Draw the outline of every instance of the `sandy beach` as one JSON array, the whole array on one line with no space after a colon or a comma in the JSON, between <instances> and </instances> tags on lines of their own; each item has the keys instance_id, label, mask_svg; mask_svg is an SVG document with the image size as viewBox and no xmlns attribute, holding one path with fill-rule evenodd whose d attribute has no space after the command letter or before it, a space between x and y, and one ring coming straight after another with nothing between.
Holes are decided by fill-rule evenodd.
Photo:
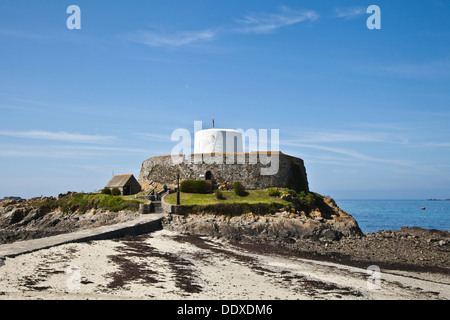
<instances>
[{"instance_id":1,"label":"sandy beach","mask_svg":"<svg viewBox=\"0 0 450 320\"><path fill-rule=\"evenodd\" d=\"M256 300L335 299L450 299L450 278L449 274L387 270L368 265L355 267L336 263L302 258L282 251L263 252L252 247L240 245L221 239L182 234L164 229L156 232L134 237L126 237L118 239L66 244L6 259L0 267L0 299L122 299L197 300L247 299Z\"/></svg>"}]
</instances>

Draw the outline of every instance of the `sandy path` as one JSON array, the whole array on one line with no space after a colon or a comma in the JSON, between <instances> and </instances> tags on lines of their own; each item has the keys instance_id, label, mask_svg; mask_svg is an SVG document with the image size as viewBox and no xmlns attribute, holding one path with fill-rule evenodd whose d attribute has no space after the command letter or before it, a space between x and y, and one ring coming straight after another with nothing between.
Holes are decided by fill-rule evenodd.
<instances>
[{"instance_id":1,"label":"sandy path","mask_svg":"<svg viewBox=\"0 0 450 320\"><path fill-rule=\"evenodd\" d=\"M370 275L367 270L330 263L283 256L257 254L233 246L220 240L181 235L167 230L163 230L147 235L113 240L68 244L7 259L0 268L0 299L222 299L287 299L450 299L450 276L393 272Z\"/></svg>"}]
</instances>

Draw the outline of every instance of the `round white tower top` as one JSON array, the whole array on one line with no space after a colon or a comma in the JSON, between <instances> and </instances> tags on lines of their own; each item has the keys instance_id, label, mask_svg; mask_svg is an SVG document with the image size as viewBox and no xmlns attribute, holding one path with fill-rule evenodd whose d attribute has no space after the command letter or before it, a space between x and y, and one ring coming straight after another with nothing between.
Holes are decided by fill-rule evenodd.
<instances>
[{"instance_id":1,"label":"round white tower top","mask_svg":"<svg viewBox=\"0 0 450 320\"><path fill-rule=\"evenodd\" d=\"M239 153L243 152L243 144L242 133L238 131L230 129L217 129L208 129L195 132L194 143L194 153Z\"/></svg>"}]
</instances>

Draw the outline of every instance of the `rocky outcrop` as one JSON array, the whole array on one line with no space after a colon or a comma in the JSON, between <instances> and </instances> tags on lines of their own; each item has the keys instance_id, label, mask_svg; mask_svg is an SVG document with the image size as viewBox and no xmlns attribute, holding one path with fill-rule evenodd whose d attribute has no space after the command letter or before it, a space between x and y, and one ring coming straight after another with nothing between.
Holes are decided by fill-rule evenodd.
<instances>
[{"instance_id":1,"label":"rocky outcrop","mask_svg":"<svg viewBox=\"0 0 450 320\"><path fill-rule=\"evenodd\" d=\"M326 240L337 240L343 237L364 236L354 218L337 207L332 199L326 199L327 210L314 210L307 214L303 212L289 213L285 211L273 214L257 215L250 213L232 217L224 215L204 214L189 214L186 216L172 215L168 216L165 222L165 227L174 230L184 233L189 233L199 235L221 237L238 240L245 239L255 239L271 241L294 242L299 239Z\"/></svg>"},{"instance_id":2,"label":"rocky outcrop","mask_svg":"<svg viewBox=\"0 0 450 320\"><path fill-rule=\"evenodd\" d=\"M38 203L42 203L51 198L39 198L41 199L21 200L5 200L0 202L0 244L9 243L17 241L33 239L51 236L86 229L128 221L137 217L140 213L129 211L113 212L106 210L99 209L95 210L90 210L82 214L77 212L69 213L63 213L60 209L51 210L45 206L35 205ZM62 197L67 195L59 195Z\"/></svg>"},{"instance_id":3,"label":"rocky outcrop","mask_svg":"<svg viewBox=\"0 0 450 320\"><path fill-rule=\"evenodd\" d=\"M336 262L366 268L370 265L376 265L383 269L416 271L423 272L435 272L448 275L450 271L450 232L414 227L401 227L400 230L379 231L365 234L362 238L344 237L339 241L312 241L308 239L294 243L283 243L287 252L306 258Z\"/></svg>"}]
</instances>

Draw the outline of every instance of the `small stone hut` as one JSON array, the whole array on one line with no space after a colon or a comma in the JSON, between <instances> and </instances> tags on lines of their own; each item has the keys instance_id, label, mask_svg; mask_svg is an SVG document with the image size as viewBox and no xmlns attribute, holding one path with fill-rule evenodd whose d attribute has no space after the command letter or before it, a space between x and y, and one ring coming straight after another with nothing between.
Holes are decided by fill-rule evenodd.
<instances>
[{"instance_id":1,"label":"small stone hut","mask_svg":"<svg viewBox=\"0 0 450 320\"><path fill-rule=\"evenodd\" d=\"M132 174L129 174L125 175L114 175L105 187L106 188L112 189L117 188L119 189L122 195L131 195L136 194L141 191L141 186L139 183Z\"/></svg>"}]
</instances>

